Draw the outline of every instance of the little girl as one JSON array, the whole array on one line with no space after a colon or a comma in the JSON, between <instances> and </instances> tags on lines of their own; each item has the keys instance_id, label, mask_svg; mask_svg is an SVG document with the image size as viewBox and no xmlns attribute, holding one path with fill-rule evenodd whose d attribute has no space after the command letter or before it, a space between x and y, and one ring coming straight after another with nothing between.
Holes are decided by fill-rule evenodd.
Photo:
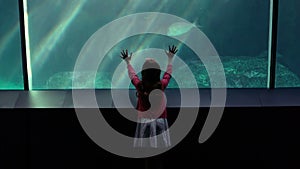
<instances>
[{"instance_id":1,"label":"little girl","mask_svg":"<svg viewBox=\"0 0 300 169\"><path fill-rule=\"evenodd\" d=\"M141 73L142 76L141 81L130 63L132 57L132 53L128 57L128 50L121 52L121 58L125 60L127 64L128 72L130 78L137 91L137 95L138 99L137 103L138 117L138 123L136 129L134 143L134 147L151 147L155 148L160 147L167 147L171 146L170 137L168 128L167 113L165 107L165 100L162 94L156 91L158 90L164 91L168 84L170 80L172 71L172 62L174 54L178 51L174 44L171 48L169 45L169 51L166 51L166 55L168 56L168 64L166 72L164 74L162 79L160 79L161 70L159 64L153 59L147 58L144 64ZM146 142L143 138L149 138L150 141ZM162 133L162 137L158 137L156 136Z\"/></svg>"}]
</instances>

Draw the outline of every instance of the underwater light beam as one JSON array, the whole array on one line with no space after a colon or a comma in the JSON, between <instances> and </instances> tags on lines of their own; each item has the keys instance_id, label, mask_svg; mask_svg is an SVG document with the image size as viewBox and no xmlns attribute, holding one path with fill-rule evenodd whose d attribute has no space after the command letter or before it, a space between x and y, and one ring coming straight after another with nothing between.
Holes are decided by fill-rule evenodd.
<instances>
[{"instance_id":1,"label":"underwater light beam","mask_svg":"<svg viewBox=\"0 0 300 169\"><path fill-rule=\"evenodd\" d=\"M194 14L195 11L193 12L192 13L190 9L194 9L195 7L195 2L199 1L197 0L192 0L194 1L190 2L188 6L182 16L184 18L188 20L188 18L190 15L195 16L195 12ZM197 12L202 10L204 8L202 7L198 7L200 8L196 10ZM199 17L198 14L196 15L198 20ZM193 23L196 21L194 20L193 21L189 21ZM196 22L195 24L197 24Z\"/></svg>"},{"instance_id":2,"label":"underwater light beam","mask_svg":"<svg viewBox=\"0 0 300 169\"><path fill-rule=\"evenodd\" d=\"M14 43L13 40L14 37L18 35L18 31L19 25L17 22L12 28L12 30L11 28L9 32L8 30L6 34L5 32L5 37L4 35L2 39L0 39L0 57L5 55L3 55L3 54L5 50L6 50L10 43ZM12 78L17 76L16 75L16 74L20 74L19 69L13 69L11 73L11 75L8 79L8 81L11 81Z\"/></svg>"},{"instance_id":3,"label":"underwater light beam","mask_svg":"<svg viewBox=\"0 0 300 169\"><path fill-rule=\"evenodd\" d=\"M83 6L86 1L77 1L77 4L75 4L75 7L68 10L63 18L57 25L57 26L50 31L47 36L43 39L41 43L40 43L43 48L39 48L36 52L34 52L33 56L35 56L33 63L34 66L38 65L39 68L42 67L49 57L48 58L49 53L45 52L45 46L47 49L47 51L51 51L57 44L61 36L70 25L79 13L80 10Z\"/></svg>"},{"instance_id":4,"label":"underwater light beam","mask_svg":"<svg viewBox=\"0 0 300 169\"><path fill-rule=\"evenodd\" d=\"M5 47L12 41L13 37L17 35L18 26L17 22L10 31L7 31L3 37L3 38L0 39L0 56L2 56L2 54L6 48Z\"/></svg>"},{"instance_id":5,"label":"underwater light beam","mask_svg":"<svg viewBox=\"0 0 300 169\"><path fill-rule=\"evenodd\" d=\"M137 48L135 52L141 51L149 47L149 46L155 38L154 36L152 37L147 38L149 39L145 39L144 37L141 39L139 39L139 44L140 44ZM147 18L143 18L147 20L148 20L148 25L146 29L147 31L145 32L147 32L153 28L153 24L158 16L154 16L156 17ZM118 18L123 17L124 13L125 15L127 10L127 6L131 5L129 3L129 1L120 13L119 12ZM159 11L165 6L161 2L159 6L157 6L156 10ZM123 71L121 76L124 77L126 77L127 72L125 71ZM132 9L136 9L137 5L138 6L137 2L133 8L132 6ZM123 80L119 78L117 84ZM127 29L127 32L123 34L126 35L129 30L130 32L130 29ZM134 20L133 23L136 23Z\"/></svg>"},{"instance_id":6,"label":"underwater light beam","mask_svg":"<svg viewBox=\"0 0 300 169\"><path fill-rule=\"evenodd\" d=\"M128 11L128 9L132 9L130 10L129 11L130 12L132 12L132 10L136 10L136 9L138 5L138 3L134 2L136 3L130 3L130 1L128 1L121 11L119 13L117 16L117 18L123 17L124 15L128 15Z\"/></svg>"},{"instance_id":7,"label":"underwater light beam","mask_svg":"<svg viewBox=\"0 0 300 169\"><path fill-rule=\"evenodd\" d=\"M148 39L142 38L143 39L139 39L139 44L140 44L137 48L135 52L137 52L149 47L154 39L155 39L154 35L153 37L149 37ZM131 7L132 10L135 10L139 4L137 3L135 3L133 7L129 1L123 9L118 15L117 18L123 17L123 15L127 14L128 8L129 7ZM145 18L143 19L148 20L147 24L149 25L146 28L147 32L152 29L153 29L153 24L156 20L158 16L153 17L153 16L150 18ZM126 31L124 31L123 35L126 35L127 33L127 32L131 31L131 27L134 27L135 24L133 24L129 27L127 27ZM164 7L164 3L160 3L160 5L156 7L156 11L157 11L161 12L159 11ZM123 72L122 75L122 76L126 76L127 72ZM136 26L138 26L138 22L135 21L135 20L131 22L133 23L137 23ZM118 78L118 82L123 80L119 79ZM120 36L121 38L121 35Z\"/></svg>"}]
</instances>

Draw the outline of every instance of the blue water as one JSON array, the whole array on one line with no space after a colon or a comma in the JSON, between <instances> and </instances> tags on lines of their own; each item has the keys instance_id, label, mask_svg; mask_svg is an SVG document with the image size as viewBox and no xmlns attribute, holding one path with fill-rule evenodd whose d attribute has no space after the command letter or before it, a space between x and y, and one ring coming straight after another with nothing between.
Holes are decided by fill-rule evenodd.
<instances>
[{"instance_id":1,"label":"blue water","mask_svg":"<svg viewBox=\"0 0 300 169\"><path fill-rule=\"evenodd\" d=\"M19 31L19 21L18 4L18 0L7 1L9 0L0 0L0 22L1 20L0 29L0 89L23 89L23 79L21 61L20 36Z\"/></svg>"},{"instance_id":2,"label":"blue water","mask_svg":"<svg viewBox=\"0 0 300 169\"><path fill-rule=\"evenodd\" d=\"M152 48L165 49L173 43L179 47L178 56L191 70L199 88L211 88L210 79L204 64L185 42L180 42L172 37L187 34L193 29L199 29L206 35L216 50L222 62L226 77L227 87L234 88L267 88L268 67L269 4L269 0L254 0L250 1L232 0L195 0L187 1L165 0L140 1L126 0L65 0L27 0L28 8L28 22L32 79L32 85L34 89L72 89L73 72L75 63L84 45L93 34L102 27L119 18L136 13L151 12L156 12L172 14L193 23L193 28L181 23L177 23L165 30L168 36L152 34L143 34L130 37L119 42L107 53L97 72L96 80L90 76L88 69L76 78L82 81L80 88L90 87L95 81L95 88L110 88L114 72L120 63L119 51L126 48L133 52L141 51ZM278 60L276 76L276 87L300 87L300 72L297 66L300 62L297 52L299 32L299 1L295 0L280 1L278 44ZM19 29L15 28L18 23L18 13L17 0L0 0L1 13L0 17L2 23L0 29L0 43L5 45L0 45L0 51L5 51L0 54L0 88L22 88L22 71L20 56L20 40L18 34ZM177 88L179 83L185 87L192 87L189 82L185 80L186 74L182 72L180 67L174 67L174 75L179 82L172 80L169 86L171 88ZM122 85L122 79L128 78L124 69L125 73L119 75L121 80L120 88L127 88L129 84ZM137 21L135 25L124 23L124 31L128 28L140 27ZM120 31L112 35L106 34L105 39L109 42L111 36L118 36L125 32ZM134 63L136 69L144 63ZM15 31L13 36L7 36L11 30ZM162 60L161 67L165 67ZM9 19L12 15L15 20ZM144 18L150 21L152 18ZM163 27L157 24L157 28Z\"/></svg>"}]
</instances>

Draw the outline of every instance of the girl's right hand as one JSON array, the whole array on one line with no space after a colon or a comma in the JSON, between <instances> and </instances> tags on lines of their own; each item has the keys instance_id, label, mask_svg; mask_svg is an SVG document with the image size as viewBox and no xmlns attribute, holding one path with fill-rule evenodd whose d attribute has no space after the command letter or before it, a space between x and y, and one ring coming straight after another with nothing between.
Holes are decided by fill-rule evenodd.
<instances>
[{"instance_id":1,"label":"girl's right hand","mask_svg":"<svg viewBox=\"0 0 300 169\"><path fill-rule=\"evenodd\" d=\"M176 46L172 45L172 47L169 46L169 51L166 51L166 55L167 55L169 59L172 59L175 54L176 54L178 50Z\"/></svg>"},{"instance_id":2,"label":"girl's right hand","mask_svg":"<svg viewBox=\"0 0 300 169\"><path fill-rule=\"evenodd\" d=\"M177 52L178 50L176 46L172 45L172 47L169 46L169 51L165 51L167 56L168 56L168 64L171 64L172 63L173 57Z\"/></svg>"}]
</instances>

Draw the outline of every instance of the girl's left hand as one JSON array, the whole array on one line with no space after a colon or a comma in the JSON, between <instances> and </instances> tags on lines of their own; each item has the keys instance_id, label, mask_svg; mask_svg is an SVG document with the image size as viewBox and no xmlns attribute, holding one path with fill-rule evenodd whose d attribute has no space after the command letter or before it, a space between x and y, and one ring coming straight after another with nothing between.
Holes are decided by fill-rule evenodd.
<instances>
[{"instance_id":1,"label":"girl's left hand","mask_svg":"<svg viewBox=\"0 0 300 169\"><path fill-rule=\"evenodd\" d=\"M169 46L169 51L165 51L167 56L170 58L168 59L172 59L175 54L176 54L178 50L176 46L172 45L172 46L173 47Z\"/></svg>"},{"instance_id":2,"label":"girl's left hand","mask_svg":"<svg viewBox=\"0 0 300 169\"><path fill-rule=\"evenodd\" d=\"M132 54L131 52L129 57L128 54L128 50L126 49L127 50L122 50L121 55L120 57L126 61L128 63L130 63L132 55Z\"/></svg>"}]
</instances>

